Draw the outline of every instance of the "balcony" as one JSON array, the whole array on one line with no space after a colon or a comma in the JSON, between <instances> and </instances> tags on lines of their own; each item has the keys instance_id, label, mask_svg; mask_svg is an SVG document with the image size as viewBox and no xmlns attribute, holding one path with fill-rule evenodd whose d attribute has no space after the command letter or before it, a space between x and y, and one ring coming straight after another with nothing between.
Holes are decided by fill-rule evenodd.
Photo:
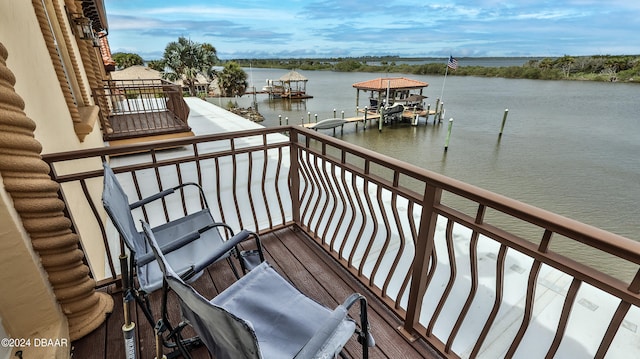
<instances>
[{"instance_id":1,"label":"balcony","mask_svg":"<svg viewBox=\"0 0 640 359\"><path fill-rule=\"evenodd\" d=\"M96 103L100 108L100 119L103 130L105 141L115 141L146 137L169 135L193 135L187 121L189 113L189 108L184 101L180 86L171 83L163 80L105 80L102 88L93 89L93 95Z\"/></svg>"},{"instance_id":2,"label":"balcony","mask_svg":"<svg viewBox=\"0 0 640 359\"><path fill-rule=\"evenodd\" d=\"M119 240L100 208L101 162L108 159L132 201L182 182L196 182L204 187L215 217L235 227L260 231L270 261L301 290L329 305L339 302L347 291L365 292L374 313L371 327L379 342L373 357L434 357L432 349L446 358L471 357L631 357L640 355L637 345L640 340L640 243L595 228L303 128L288 126L200 136L152 143L78 151L43 156L52 168L51 177L61 185L61 193L76 231L81 234L83 250L100 290L117 291ZM121 313L115 312L104 327L73 345L77 354L103 352L105 357L113 357L107 349L122 354ZM166 202L133 214L155 225L188 211L193 197L184 192L175 202ZM214 265L196 284L211 295L228 285L223 267ZM140 357L153 357L151 330L146 322L137 320ZM609 268L595 268L587 259L594 255L608 258ZM357 350L347 347L349 356L357 356Z\"/></svg>"}]
</instances>

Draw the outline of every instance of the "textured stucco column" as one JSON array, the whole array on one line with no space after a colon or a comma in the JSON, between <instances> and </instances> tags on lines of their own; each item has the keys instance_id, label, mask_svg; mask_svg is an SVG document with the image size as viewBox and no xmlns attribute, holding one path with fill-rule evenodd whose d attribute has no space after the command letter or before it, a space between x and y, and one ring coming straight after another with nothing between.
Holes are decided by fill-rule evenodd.
<instances>
[{"instance_id":1,"label":"textured stucco column","mask_svg":"<svg viewBox=\"0 0 640 359\"><path fill-rule=\"evenodd\" d=\"M24 227L31 239L34 250L38 253L56 297L68 319L70 339L75 340L96 329L113 309L113 301L110 296L94 291L95 281L89 277L89 269L83 262L83 252L78 248L79 237L71 231L71 222L63 213L65 205L58 197L59 185L50 179L48 165L40 158L41 146L34 136L35 123L24 114L24 101L14 90L15 78L6 65L7 50L0 42L0 170L6 190L14 202L14 206L22 221Z\"/></svg>"}]
</instances>

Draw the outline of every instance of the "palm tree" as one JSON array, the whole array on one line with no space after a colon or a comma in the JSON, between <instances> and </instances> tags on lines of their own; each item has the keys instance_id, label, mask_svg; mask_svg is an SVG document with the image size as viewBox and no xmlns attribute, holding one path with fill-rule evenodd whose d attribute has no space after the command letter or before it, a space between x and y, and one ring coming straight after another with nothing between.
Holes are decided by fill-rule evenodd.
<instances>
[{"instance_id":1,"label":"palm tree","mask_svg":"<svg viewBox=\"0 0 640 359\"><path fill-rule=\"evenodd\" d=\"M196 96L196 78L198 74L203 75L208 80L216 74L212 68L218 60L216 50L212 45L207 43L201 44L190 40L184 37L180 37L177 42L170 42L165 48L163 60L168 70L163 76L166 80L175 81L182 79L184 84L189 87L189 91L192 96Z\"/></svg>"},{"instance_id":2,"label":"palm tree","mask_svg":"<svg viewBox=\"0 0 640 359\"><path fill-rule=\"evenodd\" d=\"M247 79L247 75L238 63L232 61L225 64L223 70L217 74L218 84L224 97L240 96L244 94L248 84L246 80Z\"/></svg>"},{"instance_id":3,"label":"palm tree","mask_svg":"<svg viewBox=\"0 0 640 359\"><path fill-rule=\"evenodd\" d=\"M162 60L151 60L147 62L147 66L152 69L156 70L160 72L164 72L165 66L164 61Z\"/></svg>"}]
</instances>

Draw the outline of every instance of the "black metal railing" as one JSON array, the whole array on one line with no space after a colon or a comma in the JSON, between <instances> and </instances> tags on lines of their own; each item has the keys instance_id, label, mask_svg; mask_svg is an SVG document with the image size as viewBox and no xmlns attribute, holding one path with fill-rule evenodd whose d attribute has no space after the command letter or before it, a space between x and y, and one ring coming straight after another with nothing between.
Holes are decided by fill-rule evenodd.
<instances>
[{"instance_id":1,"label":"black metal railing","mask_svg":"<svg viewBox=\"0 0 640 359\"><path fill-rule=\"evenodd\" d=\"M117 280L118 237L103 216L100 204L101 161L109 160L133 202L152 192L184 182L196 182L204 187L210 204L215 203L215 216L237 228L248 228L263 233L291 225L298 226L374 293L404 322L399 331L408 336L421 336L447 357L510 356L534 349L531 355L552 356L572 351L596 358L630 349L626 344L640 315L640 243L540 209L297 126L281 127L203 136L163 142L47 155L43 157L51 166L53 179L59 183L97 280L104 284ZM135 215L157 223L189 211L189 203L197 198L185 193L177 201L144 209ZM614 271L596 266L581 258L574 247L607 258ZM526 236L511 228L513 223L522 223L531 229ZM591 310L599 305L602 310L596 316ZM121 157L125 152L137 155Z\"/></svg>"},{"instance_id":2,"label":"black metal railing","mask_svg":"<svg viewBox=\"0 0 640 359\"><path fill-rule=\"evenodd\" d=\"M104 80L104 86L93 90L93 96L100 109L100 118L105 140L139 137L170 133L191 131L188 125L189 108L184 100L180 86L161 80Z\"/></svg>"}]
</instances>

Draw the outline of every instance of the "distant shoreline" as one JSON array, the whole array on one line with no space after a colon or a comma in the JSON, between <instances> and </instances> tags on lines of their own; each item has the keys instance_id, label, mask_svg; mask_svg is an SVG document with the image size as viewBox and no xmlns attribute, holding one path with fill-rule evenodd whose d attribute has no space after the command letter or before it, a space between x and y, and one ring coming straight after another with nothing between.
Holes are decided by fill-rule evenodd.
<instances>
[{"instance_id":1,"label":"distant shoreline","mask_svg":"<svg viewBox=\"0 0 640 359\"><path fill-rule=\"evenodd\" d=\"M457 70L447 69L448 58L378 56L308 59L248 59L226 60L239 63L241 67L294 69L308 71L320 70L342 72L360 72L397 73L419 75L436 75L467 76L494 77L525 79L594 81L607 82L640 83L640 55L619 55L573 56L566 55L561 57L459 57Z\"/></svg>"}]
</instances>

